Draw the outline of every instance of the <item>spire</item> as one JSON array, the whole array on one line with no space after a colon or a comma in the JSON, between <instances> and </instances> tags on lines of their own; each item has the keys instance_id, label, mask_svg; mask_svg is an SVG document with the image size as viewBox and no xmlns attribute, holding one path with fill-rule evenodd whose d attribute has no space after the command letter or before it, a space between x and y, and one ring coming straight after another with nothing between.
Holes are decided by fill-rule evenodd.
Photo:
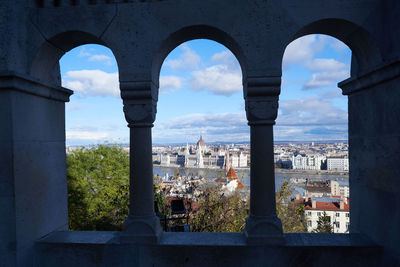
<instances>
[{"instance_id":1,"label":"spire","mask_svg":"<svg viewBox=\"0 0 400 267\"><path fill-rule=\"evenodd\" d=\"M229 172L230 168L230 161L229 152L229 148L226 153L225 162L225 173L227 174Z\"/></svg>"},{"instance_id":2,"label":"spire","mask_svg":"<svg viewBox=\"0 0 400 267\"><path fill-rule=\"evenodd\" d=\"M233 180L238 179L238 177L236 173L233 168L230 168L226 176L227 176L228 179Z\"/></svg>"},{"instance_id":3,"label":"spire","mask_svg":"<svg viewBox=\"0 0 400 267\"><path fill-rule=\"evenodd\" d=\"M197 143L197 148L202 147L203 147L203 151L204 150L206 149L206 145L203 139L202 140L202 135L200 135L200 138L198 142Z\"/></svg>"}]
</instances>

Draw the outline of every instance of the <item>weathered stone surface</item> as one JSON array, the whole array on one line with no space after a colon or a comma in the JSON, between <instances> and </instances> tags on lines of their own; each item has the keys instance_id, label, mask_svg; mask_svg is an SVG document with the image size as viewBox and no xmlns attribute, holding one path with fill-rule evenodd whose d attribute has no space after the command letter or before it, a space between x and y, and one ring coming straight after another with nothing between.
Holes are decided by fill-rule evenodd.
<instances>
[{"instance_id":1,"label":"weathered stone surface","mask_svg":"<svg viewBox=\"0 0 400 267\"><path fill-rule=\"evenodd\" d=\"M0 262L9 266L102 265L133 265L137 266L196 265L290 266L297 265L394 265L400 262L399 242L400 206L399 170L400 132L400 79L399 74L400 42L400 4L399 0L307 1L290 0L274 1L256 0L252 1L226 0L104 1L0 0L0 34L0 176L1 215L0 234ZM383 251L379 254L376 247L362 246L351 241L338 244L338 237L330 236L301 235L297 236L285 235L286 245L271 247L243 245L244 237L227 238L217 234L213 243L210 235L175 237L161 237L157 246L122 245L110 239L108 243L104 241L104 233L76 233L72 241L40 242L36 251L33 246L36 239L60 229L65 229L67 224L67 196L65 174L65 123L64 104L71 92L60 87L59 59L64 53L77 46L89 43L104 44L112 50L118 62L121 93L124 102L126 119L132 128L150 128L155 118L161 65L168 53L185 41L200 38L215 40L229 48L237 57L242 68L247 116L252 127L268 127L272 130L279 102L282 57L287 45L296 38L313 33L327 34L339 39L348 45L353 52L351 78L340 85L349 99L350 181L351 191L351 231L372 239ZM145 192L136 199L143 209L135 209L138 214L149 216L152 211L150 155L142 161L137 160L135 164L146 163L145 167L138 173L138 180ZM270 157L273 137L261 135L252 139L253 145L270 150L257 153L252 177L262 177L260 170L267 170L269 179L273 179L273 167ZM269 204L253 206L254 212L273 214L271 192L267 192ZM253 190L253 204L262 198L260 192L265 193L272 183L259 183L263 186ZM151 132L141 135L147 140L144 148L149 155L151 148ZM331 240L335 246L326 245Z\"/></svg>"},{"instance_id":2,"label":"weathered stone surface","mask_svg":"<svg viewBox=\"0 0 400 267\"><path fill-rule=\"evenodd\" d=\"M378 266L383 262L379 261L381 250L373 242L363 239L360 235L324 234L285 234L286 244L281 246L266 245L262 246L248 245L243 234L235 233L165 233L158 245L119 245L118 240L119 233L113 232L101 232L97 234L88 232L56 232L38 241L36 245L37 255L36 265L41 266L51 266L55 264L59 266L70 266L78 263L87 266L126 266L130 265L139 266L211 266L313 266L325 265L332 266L341 264L345 266Z\"/></svg>"}]
</instances>

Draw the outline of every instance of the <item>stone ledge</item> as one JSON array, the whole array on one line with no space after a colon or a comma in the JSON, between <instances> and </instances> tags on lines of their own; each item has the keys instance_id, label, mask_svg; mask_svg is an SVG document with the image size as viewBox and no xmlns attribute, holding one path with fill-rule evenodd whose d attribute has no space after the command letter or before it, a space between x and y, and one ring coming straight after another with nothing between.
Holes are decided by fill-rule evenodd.
<instances>
[{"instance_id":1,"label":"stone ledge","mask_svg":"<svg viewBox=\"0 0 400 267\"><path fill-rule=\"evenodd\" d=\"M40 0L35 3L36 8L40 8L59 7L69 6L72 7L78 7L84 5L88 6L87 5L91 6L96 5L106 5L121 4L134 3L155 2L166 1L164 0L116 0L106 1L92 0L87 3L82 4L78 1L75 1L75 3L64 3L64 1L60 1L58 2L50 0Z\"/></svg>"},{"instance_id":2,"label":"stone ledge","mask_svg":"<svg viewBox=\"0 0 400 267\"><path fill-rule=\"evenodd\" d=\"M376 244L359 234L320 234L298 233L284 234L285 244L278 247L289 247L378 247ZM160 242L156 245L151 246L253 246L246 243L246 239L243 233L189 233L177 233L167 232L162 234ZM71 245L75 244L96 245L120 245L120 238L121 232L109 231L56 231L36 241L39 244L60 244Z\"/></svg>"},{"instance_id":3,"label":"stone ledge","mask_svg":"<svg viewBox=\"0 0 400 267\"><path fill-rule=\"evenodd\" d=\"M66 232L54 232L36 242L35 247L35 266L56 266L61 267L68 266L197 266L201 267L222 266L370 266L382 266L382 249L378 246L359 235L333 234L285 234L286 243L282 246L262 245L247 245L243 233L164 233L159 244L140 245L134 244L119 244L119 238L120 232Z\"/></svg>"},{"instance_id":4,"label":"stone ledge","mask_svg":"<svg viewBox=\"0 0 400 267\"><path fill-rule=\"evenodd\" d=\"M119 244L119 240L120 238L121 232L111 231L55 231L45 236L37 241L37 243L48 244L81 244L94 245L115 244Z\"/></svg>"},{"instance_id":5,"label":"stone ledge","mask_svg":"<svg viewBox=\"0 0 400 267\"><path fill-rule=\"evenodd\" d=\"M7 90L11 89L25 93L54 100L64 102L69 102L69 96L73 94L73 91L59 86L52 86L41 82L30 76L13 72L0 72L0 90Z\"/></svg>"},{"instance_id":6,"label":"stone ledge","mask_svg":"<svg viewBox=\"0 0 400 267\"><path fill-rule=\"evenodd\" d=\"M393 61L379 66L375 69L370 72L357 77L350 78L338 83L338 87L342 89L344 95L349 95L355 92L367 89L376 86L380 84L391 80L400 77L400 58Z\"/></svg>"}]
</instances>

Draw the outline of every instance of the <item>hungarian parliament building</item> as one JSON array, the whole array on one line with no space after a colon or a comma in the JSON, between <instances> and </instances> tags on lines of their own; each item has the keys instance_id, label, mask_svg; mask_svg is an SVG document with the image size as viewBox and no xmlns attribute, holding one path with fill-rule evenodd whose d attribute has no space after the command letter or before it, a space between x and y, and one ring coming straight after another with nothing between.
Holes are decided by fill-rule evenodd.
<instances>
[{"instance_id":1,"label":"hungarian parliament building","mask_svg":"<svg viewBox=\"0 0 400 267\"><path fill-rule=\"evenodd\" d=\"M239 151L213 147L214 148L208 148L201 136L199 140L196 144L196 146L192 146L186 145L186 147L173 152L164 152L160 154L160 165L167 167L203 168L225 168L227 165L233 168L245 168L249 167L250 157L250 153L246 151Z\"/></svg>"}]
</instances>

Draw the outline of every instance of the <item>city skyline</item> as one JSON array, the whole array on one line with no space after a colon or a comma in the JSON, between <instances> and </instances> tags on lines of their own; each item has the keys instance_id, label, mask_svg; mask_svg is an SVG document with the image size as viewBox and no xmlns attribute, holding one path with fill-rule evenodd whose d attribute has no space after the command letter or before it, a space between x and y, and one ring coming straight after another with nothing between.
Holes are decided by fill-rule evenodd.
<instances>
[{"instance_id":1,"label":"city skyline","mask_svg":"<svg viewBox=\"0 0 400 267\"><path fill-rule=\"evenodd\" d=\"M153 130L153 143L159 144L195 142L200 134L209 142L249 142L249 129L245 115L241 79L241 69L235 57L227 48L215 42L207 40L196 40L182 44L172 51L165 60L160 75L160 90L157 115ZM347 101L335 84L349 76L351 52L345 45L334 38L322 35L309 35L296 40L287 47L283 60L282 71L282 88L280 98L278 116L274 134L276 141L306 141L347 140ZM119 96L117 64L111 51L104 47L96 45L86 45L73 49L60 60L63 86L75 90L70 102L66 106L66 125L67 145L79 145L103 143L128 143L129 132L122 111L122 101Z\"/></svg>"}]
</instances>

